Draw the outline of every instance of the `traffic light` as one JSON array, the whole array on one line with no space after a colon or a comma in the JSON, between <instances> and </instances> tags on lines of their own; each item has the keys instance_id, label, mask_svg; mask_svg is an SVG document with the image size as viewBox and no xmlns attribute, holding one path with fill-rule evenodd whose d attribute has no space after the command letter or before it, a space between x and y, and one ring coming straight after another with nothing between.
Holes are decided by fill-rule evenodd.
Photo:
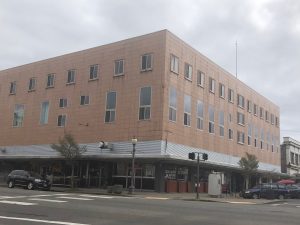
<instances>
[{"instance_id":1,"label":"traffic light","mask_svg":"<svg viewBox=\"0 0 300 225\"><path fill-rule=\"evenodd\" d=\"M206 160L208 160L208 154L207 153L203 153L202 155L202 159L205 161Z\"/></svg>"},{"instance_id":2,"label":"traffic light","mask_svg":"<svg viewBox=\"0 0 300 225\"><path fill-rule=\"evenodd\" d=\"M193 153L189 153L188 155L188 158L194 160L195 158L195 153L191 152Z\"/></svg>"}]
</instances>

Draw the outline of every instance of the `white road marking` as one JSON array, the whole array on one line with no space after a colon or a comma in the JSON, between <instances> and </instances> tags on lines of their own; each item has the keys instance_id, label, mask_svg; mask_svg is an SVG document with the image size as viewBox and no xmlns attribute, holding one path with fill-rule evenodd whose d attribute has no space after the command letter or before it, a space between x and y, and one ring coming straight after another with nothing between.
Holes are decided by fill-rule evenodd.
<instances>
[{"instance_id":1,"label":"white road marking","mask_svg":"<svg viewBox=\"0 0 300 225\"><path fill-rule=\"evenodd\" d=\"M38 197L48 197L55 196L53 194L49 195L51 194L45 194L43 195L36 195L26 196L29 197L35 198Z\"/></svg>"},{"instance_id":2,"label":"white road marking","mask_svg":"<svg viewBox=\"0 0 300 225\"><path fill-rule=\"evenodd\" d=\"M46 199L32 198L28 199L30 201L39 201L50 202L61 203L68 202L63 200L58 200Z\"/></svg>"},{"instance_id":3,"label":"white road marking","mask_svg":"<svg viewBox=\"0 0 300 225\"><path fill-rule=\"evenodd\" d=\"M272 204L272 206L280 206L282 204Z\"/></svg>"},{"instance_id":4,"label":"white road marking","mask_svg":"<svg viewBox=\"0 0 300 225\"><path fill-rule=\"evenodd\" d=\"M54 194L52 195L58 196L71 195L73 194L67 193L60 193L58 194Z\"/></svg>"},{"instance_id":5,"label":"white road marking","mask_svg":"<svg viewBox=\"0 0 300 225\"><path fill-rule=\"evenodd\" d=\"M83 201L88 200L92 200L94 199L86 198L72 197L65 196L61 196L59 197L55 197L58 198L66 199L79 200L85 200Z\"/></svg>"},{"instance_id":6,"label":"white road marking","mask_svg":"<svg viewBox=\"0 0 300 225\"><path fill-rule=\"evenodd\" d=\"M28 205L26 206L31 205L38 205L36 203L22 202L12 201L0 200L0 203L10 204L21 205L25 205L23 206Z\"/></svg>"},{"instance_id":7,"label":"white road marking","mask_svg":"<svg viewBox=\"0 0 300 225\"><path fill-rule=\"evenodd\" d=\"M0 196L1 199L5 199L16 198L24 198L29 196Z\"/></svg>"},{"instance_id":8,"label":"white road marking","mask_svg":"<svg viewBox=\"0 0 300 225\"><path fill-rule=\"evenodd\" d=\"M300 205L295 206L298 208L300 208Z\"/></svg>"},{"instance_id":9,"label":"white road marking","mask_svg":"<svg viewBox=\"0 0 300 225\"><path fill-rule=\"evenodd\" d=\"M43 220L27 218L13 217L0 216L0 219L16 220L25 221L35 222L44 223L53 224L70 225L90 225L88 224L75 223L69 222L57 221Z\"/></svg>"},{"instance_id":10,"label":"white road marking","mask_svg":"<svg viewBox=\"0 0 300 225\"><path fill-rule=\"evenodd\" d=\"M79 196L83 197L92 198L98 198L109 199L116 198L113 196L108 196L94 195L92 195L84 194Z\"/></svg>"},{"instance_id":11,"label":"white road marking","mask_svg":"<svg viewBox=\"0 0 300 225\"><path fill-rule=\"evenodd\" d=\"M170 198L156 197L145 197L145 199L149 199L162 200L167 200Z\"/></svg>"},{"instance_id":12,"label":"white road marking","mask_svg":"<svg viewBox=\"0 0 300 225\"><path fill-rule=\"evenodd\" d=\"M227 203L236 204L257 204L253 202L237 202L231 201L227 201Z\"/></svg>"}]
</instances>

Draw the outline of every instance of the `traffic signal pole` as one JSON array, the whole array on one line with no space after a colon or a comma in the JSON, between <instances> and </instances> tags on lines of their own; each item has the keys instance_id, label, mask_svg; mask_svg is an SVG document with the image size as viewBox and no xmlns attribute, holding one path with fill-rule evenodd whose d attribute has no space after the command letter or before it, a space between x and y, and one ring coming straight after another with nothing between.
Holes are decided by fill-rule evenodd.
<instances>
[{"instance_id":1,"label":"traffic signal pole","mask_svg":"<svg viewBox=\"0 0 300 225\"><path fill-rule=\"evenodd\" d=\"M200 175L199 171L200 167L200 165L199 152L197 155L197 187L196 185L197 189L196 191L197 195L197 201L199 198L199 182L200 178L199 180Z\"/></svg>"}]
</instances>

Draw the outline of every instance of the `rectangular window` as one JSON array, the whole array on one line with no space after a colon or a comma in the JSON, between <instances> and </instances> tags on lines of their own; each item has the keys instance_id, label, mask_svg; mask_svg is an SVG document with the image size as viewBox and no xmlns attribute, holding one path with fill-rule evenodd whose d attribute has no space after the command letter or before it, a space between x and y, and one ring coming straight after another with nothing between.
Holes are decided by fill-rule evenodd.
<instances>
[{"instance_id":1,"label":"rectangular window","mask_svg":"<svg viewBox=\"0 0 300 225\"><path fill-rule=\"evenodd\" d=\"M258 107L255 103L253 107L253 112L256 117L258 112Z\"/></svg>"},{"instance_id":2,"label":"rectangular window","mask_svg":"<svg viewBox=\"0 0 300 225\"><path fill-rule=\"evenodd\" d=\"M211 106L209 106L209 133L214 133L214 108Z\"/></svg>"},{"instance_id":3,"label":"rectangular window","mask_svg":"<svg viewBox=\"0 0 300 225\"><path fill-rule=\"evenodd\" d=\"M237 143L242 144L246 143L245 142L245 136L244 132L238 131L237 134Z\"/></svg>"},{"instance_id":4,"label":"rectangular window","mask_svg":"<svg viewBox=\"0 0 300 225\"><path fill-rule=\"evenodd\" d=\"M59 115L58 118L57 122L57 126L61 127L65 127L66 123L66 115Z\"/></svg>"},{"instance_id":5,"label":"rectangular window","mask_svg":"<svg viewBox=\"0 0 300 225\"><path fill-rule=\"evenodd\" d=\"M14 95L12 94L16 94L16 81L12 82L10 84L9 94Z\"/></svg>"},{"instance_id":6,"label":"rectangular window","mask_svg":"<svg viewBox=\"0 0 300 225\"><path fill-rule=\"evenodd\" d=\"M47 77L47 81L46 88L54 87L55 75L56 74L48 74Z\"/></svg>"},{"instance_id":7,"label":"rectangular window","mask_svg":"<svg viewBox=\"0 0 300 225\"><path fill-rule=\"evenodd\" d=\"M221 137L224 137L224 113L225 112L221 111L219 113L219 120L220 134Z\"/></svg>"},{"instance_id":8,"label":"rectangular window","mask_svg":"<svg viewBox=\"0 0 300 225\"><path fill-rule=\"evenodd\" d=\"M203 102L198 100L197 103L197 129L203 130L203 125L204 109Z\"/></svg>"},{"instance_id":9,"label":"rectangular window","mask_svg":"<svg viewBox=\"0 0 300 225\"><path fill-rule=\"evenodd\" d=\"M141 56L141 71L147 71L152 70L152 54L145 54Z\"/></svg>"},{"instance_id":10,"label":"rectangular window","mask_svg":"<svg viewBox=\"0 0 300 225\"><path fill-rule=\"evenodd\" d=\"M265 114L265 118L266 122L269 122L269 113L266 109Z\"/></svg>"},{"instance_id":11,"label":"rectangular window","mask_svg":"<svg viewBox=\"0 0 300 225\"><path fill-rule=\"evenodd\" d=\"M49 109L49 101L44 101L46 102L42 102L41 107L40 122L41 125L47 124L48 123Z\"/></svg>"},{"instance_id":12,"label":"rectangular window","mask_svg":"<svg viewBox=\"0 0 300 225\"><path fill-rule=\"evenodd\" d=\"M234 103L234 91L232 89L228 89L228 101L232 103Z\"/></svg>"},{"instance_id":13,"label":"rectangular window","mask_svg":"<svg viewBox=\"0 0 300 225\"><path fill-rule=\"evenodd\" d=\"M151 113L151 87L142 87L140 91L140 99L139 116L139 120L146 120L150 119Z\"/></svg>"},{"instance_id":14,"label":"rectangular window","mask_svg":"<svg viewBox=\"0 0 300 225\"><path fill-rule=\"evenodd\" d=\"M278 128L279 126L279 118L277 117L275 117L275 124Z\"/></svg>"},{"instance_id":15,"label":"rectangular window","mask_svg":"<svg viewBox=\"0 0 300 225\"><path fill-rule=\"evenodd\" d=\"M70 84L75 83L75 70L68 70L67 79L67 84Z\"/></svg>"},{"instance_id":16,"label":"rectangular window","mask_svg":"<svg viewBox=\"0 0 300 225\"><path fill-rule=\"evenodd\" d=\"M233 130L229 128L228 131L228 136L229 140L233 140Z\"/></svg>"},{"instance_id":17,"label":"rectangular window","mask_svg":"<svg viewBox=\"0 0 300 225\"><path fill-rule=\"evenodd\" d=\"M261 143L260 147L262 148L260 149L263 149L264 137L264 131L262 127L261 130L261 142L259 143Z\"/></svg>"},{"instance_id":18,"label":"rectangular window","mask_svg":"<svg viewBox=\"0 0 300 225\"><path fill-rule=\"evenodd\" d=\"M64 108L67 107L67 98L60 98L59 101L59 106L60 108Z\"/></svg>"},{"instance_id":19,"label":"rectangular window","mask_svg":"<svg viewBox=\"0 0 300 225\"><path fill-rule=\"evenodd\" d=\"M99 78L98 77L98 64L94 64L96 65L91 65L90 68L89 79L92 80Z\"/></svg>"},{"instance_id":20,"label":"rectangular window","mask_svg":"<svg viewBox=\"0 0 300 225\"><path fill-rule=\"evenodd\" d=\"M88 105L89 103L89 96L80 96L80 105Z\"/></svg>"},{"instance_id":21,"label":"rectangular window","mask_svg":"<svg viewBox=\"0 0 300 225\"><path fill-rule=\"evenodd\" d=\"M264 119L264 111L262 107L260 107L260 118L263 119Z\"/></svg>"},{"instance_id":22,"label":"rectangular window","mask_svg":"<svg viewBox=\"0 0 300 225\"><path fill-rule=\"evenodd\" d=\"M173 87L170 88L169 97L169 120L172 121L176 122L177 103L177 92L175 88Z\"/></svg>"},{"instance_id":23,"label":"rectangular window","mask_svg":"<svg viewBox=\"0 0 300 225\"><path fill-rule=\"evenodd\" d=\"M116 107L116 92L112 91L107 93L106 102L106 106L105 121L106 123L113 122L115 121Z\"/></svg>"},{"instance_id":24,"label":"rectangular window","mask_svg":"<svg viewBox=\"0 0 300 225\"><path fill-rule=\"evenodd\" d=\"M244 99L244 97L242 95L238 94L237 96L238 100L238 106L242 108L244 108L244 102L245 104Z\"/></svg>"},{"instance_id":25,"label":"rectangular window","mask_svg":"<svg viewBox=\"0 0 300 225\"><path fill-rule=\"evenodd\" d=\"M220 83L219 86L219 97L226 99L225 98L225 86L224 85Z\"/></svg>"},{"instance_id":26,"label":"rectangular window","mask_svg":"<svg viewBox=\"0 0 300 225\"><path fill-rule=\"evenodd\" d=\"M187 95L184 95L184 125L186 126L190 126L191 124L191 96Z\"/></svg>"},{"instance_id":27,"label":"rectangular window","mask_svg":"<svg viewBox=\"0 0 300 225\"><path fill-rule=\"evenodd\" d=\"M251 145L252 132L252 128L251 124L248 124L248 145Z\"/></svg>"},{"instance_id":28,"label":"rectangular window","mask_svg":"<svg viewBox=\"0 0 300 225\"><path fill-rule=\"evenodd\" d=\"M36 78L30 78L29 82L28 91L34 91L36 87Z\"/></svg>"},{"instance_id":29,"label":"rectangular window","mask_svg":"<svg viewBox=\"0 0 300 225\"><path fill-rule=\"evenodd\" d=\"M253 125L254 133L254 138L255 136L254 142L254 146L257 147L258 145L259 130L259 128L258 128L254 126Z\"/></svg>"},{"instance_id":30,"label":"rectangular window","mask_svg":"<svg viewBox=\"0 0 300 225\"><path fill-rule=\"evenodd\" d=\"M245 125L245 115L243 113L237 112L237 123L240 125Z\"/></svg>"},{"instance_id":31,"label":"rectangular window","mask_svg":"<svg viewBox=\"0 0 300 225\"><path fill-rule=\"evenodd\" d=\"M203 72L199 71L197 71L197 85L203 87L204 87L205 75Z\"/></svg>"},{"instance_id":32,"label":"rectangular window","mask_svg":"<svg viewBox=\"0 0 300 225\"><path fill-rule=\"evenodd\" d=\"M171 55L171 61L170 66L171 66L170 70L175 73L178 74L179 72L179 58L172 54Z\"/></svg>"},{"instance_id":33,"label":"rectangular window","mask_svg":"<svg viewBox=\"0 0 300 225\"><path fill-rule=\"evenodd\" d=\"M13 127L21 127L23 126L24 114L24 105L20 104L16 104L15 107L13 118Z\"/></svg>"},{"instance_id":34,"label":"rectangular window","mask_svg":"<svg viewBox=\"0 0 300 225\"><path fill-rule=\"evenodd\" d=\"M213 93L215 93L215 80L211 78L209 78L209 91Z\"/></svg>"},{"instance_id":35,"label":"rectangular window","mask_svg":"<svg viewBox=\"0 0 300 225\"><path fill-rule=\"evenodd\" d=\"M185 78L189 80L192 80L192 66L190 64L186 63L185 62L185 67L184 74Z\"/></svg>"},{"instance_id":36,"label":"rectangular window","mask_svg":"<svg viewBox=\"0 0 300 225\"><path fill-rule=\"evenodd\" d=\"M249 100L247 100L247 110L250 114L252 110L252 102Z\"/></svg>"},{"instance_id":37,"label":"rectangular window","mask_svg":"<svg viewBox=\"0 0 300 225\"><path fill-rule=\"evenodd\" d=\"M117 60L115 61L114 74L116 76L125 74L124 73L124 61L122 58L121 60Z\"/></svg>"},{"instance_id":38,"label":"rectangular window","mask_svg":"<svg viewBox=\"0 0 300 225\"><path fill-rule=\"evenodd\" d=\"M271 124L274 125L274 114L271 114Z\"/></svg>"}]
</instances>

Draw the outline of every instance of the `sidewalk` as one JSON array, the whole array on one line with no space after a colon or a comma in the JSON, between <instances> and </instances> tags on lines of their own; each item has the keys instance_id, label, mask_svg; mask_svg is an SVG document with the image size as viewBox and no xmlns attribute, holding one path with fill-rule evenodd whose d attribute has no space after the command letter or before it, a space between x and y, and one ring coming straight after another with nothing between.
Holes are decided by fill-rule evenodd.
<instances>
[{"instance_id":1,"label":"sidewalk","mask_svg":"<svg viewBox=\"0 0 300 225\"><path fill-rule=\"evenodd\" d=\"M160 199L164 200L169 199L178 200L193 201L197 201L196 197L196 193L162 193L143 191L136 190L133 194L129 194L127 190L123 190L122 194L117 194L107 193L107 189L91 188L78 188L71 190L70 188L60 187L52 187L50 191L59 192L63 192L80 193L84 194L105 195L120 196L133 197L137 197L151 199ZM214 197L210 196L206 193L199 193L199 197L198 201L211 202L229 203L238 204L271 204L285 201L284 200L272 199L274 200L262 199L245 199L238 196L238 194L234 195L225 195L225 194L220 197Z\"/></svg>"}]
</instances>

